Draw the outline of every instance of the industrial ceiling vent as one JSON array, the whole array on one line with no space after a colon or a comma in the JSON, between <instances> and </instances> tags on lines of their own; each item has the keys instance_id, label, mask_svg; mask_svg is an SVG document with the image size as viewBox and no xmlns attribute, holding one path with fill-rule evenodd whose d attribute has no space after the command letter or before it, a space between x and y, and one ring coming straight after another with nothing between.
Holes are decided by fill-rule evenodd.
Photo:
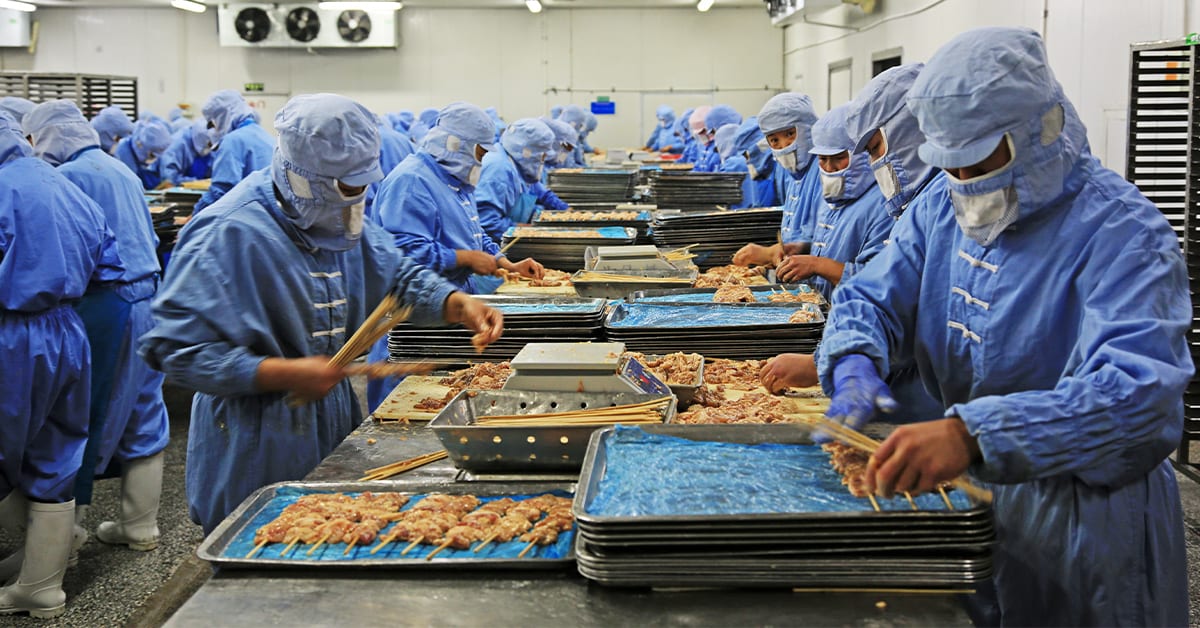
<instances>
[{"instance_id":1,"label":"industrial ceiling vent","mask_svg":"<svg viewBox=\"0 0 1200 628\"><path fill-rule=\"evenodd\" d=\"M368 9L322 10L315 4L268 5L264 4L226 4L218 7L219 38L221 46L289 48L396 48L395 12L390 9Z\"/></svg>"}]
</instances>

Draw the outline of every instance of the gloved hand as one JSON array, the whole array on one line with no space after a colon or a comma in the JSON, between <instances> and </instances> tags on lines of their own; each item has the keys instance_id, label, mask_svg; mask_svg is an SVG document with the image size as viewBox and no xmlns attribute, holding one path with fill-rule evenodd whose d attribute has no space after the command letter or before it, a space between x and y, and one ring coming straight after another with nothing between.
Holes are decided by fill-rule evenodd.
<instances>
[{"instance_id":1,"label":"gloved hand","mask_svg":"<svg viewBox=\"0 0 1200 628\"><path fill-rule=\"evenodd\" d=\"M880 378L872 360L862 354L850 354L839 359L835 366L833 375L834 391L826 416L831 420L859 430L881 412L888 413L894 412L898 406L885 382ZM821 443L830 440L826 437L813 439Z\"/></svg>"}]
</instances>

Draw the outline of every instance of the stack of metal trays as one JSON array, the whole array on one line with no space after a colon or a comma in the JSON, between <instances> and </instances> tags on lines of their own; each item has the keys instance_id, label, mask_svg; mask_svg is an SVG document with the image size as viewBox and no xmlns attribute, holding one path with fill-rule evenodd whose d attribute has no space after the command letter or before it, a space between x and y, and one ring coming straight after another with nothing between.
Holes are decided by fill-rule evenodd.
<instances>
[{"instance_id":1,"label":"stack of metal trays","mask_svg":"<svg viewBox=\"0 0 1200 628\"><path fill-rule=\"evenodd\" d=\"M635 205L596 204L592 205L581 204L572 206L568 211L541 211L534 220L534 224L545 226L552 226L578 228L607 227L628 227L637 229L639 242L644 239L649 241L649 224L652 212Z\"/></svg>"},{"instance_id":2,"label":"stack of metal trays","mask_svg":"<svg viewBox=\"0 0 1200 628\"><path fill-rule=\"evenodd\" d=\"M378 539L388 537L394 526L389 523L369 543L349 545L341 538L329 538L325 543L297 544L290 549L283 543L270 543L256 549L255 532L279 515L284 509L304 496L339 493L352 498L364 493L400 493L409 499L400 512L409 510L424 497L433 493L470 494L485 502L504 497L520 500L549 493L561 497L571 498L575 489L572 483L528 483L509 485L491 483L449 484L398 480L386 482L288 482L269 485L254 492L203 541L197 550L198 557L221 567L244 568L356 569L367 568L405 569L565 569L573 563L574 530L564 531L553 545L533 547L523 558L518 556L527 544L516 540L505 543L492 543L479 552L468 549L447 549L430 558L435 546L426 544L414 546L411 551L404 552L407 542L395 541L376 551Z\"/></svg>"},{"instance_id":3,"label":"stack of metal trays","mask_svg":"<svg viewBox=\"0 0 1200 628\"><path fill-rule=\"evenodd\" d=\"M501 241L509 258L515 260L532 257L547 267L569 272L574 272L583 269L585 252L589 246L614 246L634 244L638 237L638 229L629 227L552 227L540 225L508 228Z\"/></svg>"},{"instance_id":4,"label":"stack of metal trays","mask_svg":"<svg viewBox=\"0 0 1200 628\"><path fill-rule=\"evenodd\" d=\"M157 251L160 255L172 250L176 241L178 233L182 226L176 222L176 217L184 217L190 215L190 208L183 208L182 214L180 206L173 204L151 204L150 209L153 228L159 241L159 245Z\"/></svg>"},{"instance_id":5,"label":"stack of metal trays","mask_svg":"<svg viewBox=\"0 0 1200 628\"><path fill-rule=\"evenodd\" d=\"M821 306L823 310L827 311L828 304L820 293L806 283L796 284L772 284L746 287L757 303L784 302L812 303ZM631 293L626 298L626 302L635 303L705 304L713 302L718 288L692 288L690 289L669 289L647 290Z\"/></svg>"},{"instance_id":6,"label":"stack of metal trays","mask_svg":"<svg viewBox=\"0 0 1200 628\"><path fill-rule=\"evenodd\" d=\"M973 501L959 491L913 497L917 510L904 498L878 499L879 512L867 500L850 496L822 450L811 444L808 427L783 426L647 426L643 428L607 428L592 435L573 507L578 529L576 556L580 573L604 585L623 586L966 588L991 576L995 533L990 506Z\"/></svg>"},{"instance_id":7,"label":"stack of metal trays","mask_svg":"<svg viewBox=\"0 0 1200 628\"><path fill-rule=\"evenodd\" d=\"M659 207L686 210L711 210L719 206L731 206L739 204L742 200L742 184L748 173L697 172L661 169L648 172L648 178L652 198Z\"/></svg>"},{"instance_id":8,"label":"stack of metal trays","mask_svg":"<svg viewBox=\"0 0 1200 628\"><path fill-rule=\"evenodd\" d=\"M651 224L651 236L657 246L668 248L675 248L698 244L689 251L697 256L694 263L703 268L729 264L737 250L749 243L768 245L774 244L778 241L783 213L781 208L764 208L733 211L717 211L698 213L664 210L655 211Z\"/></svg>"},{"instance_id":9,"label":"stack of metal trays","mask_svg":"<svg viewBox=\"0 0 1200 628\"><path fill-rule=\"evenodd\" d=\"M479 354L471 343L474 332L461 326L442 328L424 328L405 323L390 330L388 338L389 359L394 362L425 361L437 364L458 365L474 362L496 362L510 360L529 342L587 342L601 339L602 334L605 300L601 299L491 296L477 297L504 313L505 330L502 338Z\"/></svg>"},{"instance_id":10,"label":"stack of metal trays","mask_svg":"<svg viewBox=\"0 0 1200 628\"><path fill-rule=\"evenodd\" d=\"M646 353L697 352L709 357L736 359L766 359L782 353L813 353L821 338L825 319L818 305L806 303L734 303L685 304L625 302L612 307L604 322L604 335L608 340L624 342L628 350ZM788 322L798 309L810 312L814 322L798 323Z\"/></svg>"},{"instance_id":11,"label":"stack of metal trays","mask_svg":"<svg viewBox=\"0 0 1200 628\"><path fill-rule=\"evenodd\" d=\"M622 203L630 201L634 195L634 189L638 174L636 170L614 169L557 169L550 171L548 178L548 186L561 199L571 205L578 203Z\"/></svg>"},{"instance_id":12,"label":"stack of metal trays","mask_svg":"<svg viewBox=\"0 0 1200 628\"><path fill-rule=\"evenodd\" d=\"M591 434L600 427L593 425L560 425L510 426L478 423L477 418L496 415L548 414L567 411L647 402L663 398L657 395L631 392L592 392L503 390L467 390L460 392L428 425L436 433L456 467L476 473L562 471L578 472L582 465ZM676 401L672 398L660 411L664 422L670 422L676 413Z\"/></svg>"},{"instance_id":13,"label":"stack of metal trays","mask_svg":"<svg viewBox=\"0 0 1200 628\"><path fill-rule=\"evenodd\" d=\"M698 275L698 269L693 268L688 270L661 270L653 269L625 271L617 273L594 271L579 271L572 276L572 282L578 294L583 297L618 299L624 298L631 293L682 285L689 286L695 281Z\"/></svg>"}]
</instances>

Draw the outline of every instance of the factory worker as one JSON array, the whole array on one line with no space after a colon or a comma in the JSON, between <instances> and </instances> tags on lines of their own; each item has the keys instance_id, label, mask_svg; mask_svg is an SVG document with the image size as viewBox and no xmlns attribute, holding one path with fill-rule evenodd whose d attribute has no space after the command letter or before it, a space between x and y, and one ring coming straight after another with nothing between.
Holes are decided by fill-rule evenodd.
<instances>
[{"instance_id":1,"label":"factory worker","mask_svg":"<svg viewBox=\"0 0 1200 628\"><path fill-rule=\"evenodd\" d=\"M184 116L182 108L176 107L170 110L168 114L168 124L170 125L173 135L181 132L188 128L193 122Z\"/></svg>"},{"instance_id":2,"label":"factory worker","mask_svg":"<svg viewBox=\"0 0 1200 628\"><path fill-rule=\"evenodd\" d=\"M722 163L715 144L715 136L718 129L726 125L740 125L743 118L733 108L726 105L716 105L704 116L705 135L708 140L695 167L696 172L716 172Z\"/></svg>"},{"instance_id":3,"label":"factory worker","mask_svg":"<svg viewBox=\"0 0 1200 628\"><path fill-rule=\"evenodd\" d=\"M818 208L816 224L809 254L787 256L777 268L777 276L781 281L794 282L812 278L812 283L829 301L834 287L855 274L880 251L888 237L895 221L884 208L882 195L873 176L866 152L855 152L855 143L847 134L846 119L850 104L845 104L828 111L812 128L813 147L809 152L818 157L824 204Z\"/></svg>"},{"instance_id":4,"label":"factory worker","mask_svg":"<svg viewBox=\"0 0 1200 628\"><path fill-rule=\"evenodd\" d=\"M919 149L922 161L947 171L904 212L883 252L838 290L817 360L822 386L834 396L830 409L857 426L870 419L887 392L876 373L898 359L915 358L924 381L948 410L925 422L896 429L873 456L865 477L870 489L880 494L924 490L967 471L993 486L996 533L994 600L983 590L972 599L976 625L1187 625L1188 599L1183 519L1175 476L1166 457L1178 446L1183 422L1182 396L1194 372L1187 337L1192 317L1187 272L1175 234L1159 210L1121 176L1104 168L1089 150L1084 125L1047 65L1044 45L1036 31L1013 28L985 28L963 33L935 53L908 93L906 101L926 139Z\"/></svg>"},{"instance_id":5,"label":"factory worker","mask_svg":"<svg viewBox=\"0 0 1200 628\"><path fill-rule=\"evenodd\" d=\"M771 149L777 167L792 178L783 203L783 215L780 236L781 243L767 246L751 243L741 248L732 259L737 265L774 264L787 255L806 253L809 249L815 227L816 212L823 203L817 156L808 154L812 146L811 129L817 119L809 96L797 93L783 93L772 97L763 107L758 116L759 126Z\"/></svg>"},{"instance_id":6,"label":"factory worker","mask_svg":"<svg viewBox=\"0 0 1200 628\"><path fill-rule=\"evenodd\" d=\"M215 146L210 187L193 207L193 215L213 204L250 174L268 166L271 162L274 140L257 121L257 115L241 95L232 90L222 90L211 95L202 108L202 113L207 122Z\"/></svg>"},{"instance_id":7,"label":"factory worker","mask_svg":"<svg viewBox=\"0 0 1200 628\"><path fill-rule=\"evenodd\" d=\"M661 152L668 152L681 154L680 162L686 161L686 156L690 148L694 147L695 143L695 139L690 131L689 124L690 118L695 109L688 108L678 117L673 126L673 135L670 146Z\"/></svg>"},{"instance_id":8,"label":"factory worker","mask_svg":"<svg viewBox=\"0 0 1200 628\"><path fill-rule=\"evenodd\" d=\"M586 128L587 117L585 111L581 106L570 104L565 106L559 119L573 128L579 137L579 141L575 142L571 159L575 167L586 167L587 162L584 156L581 141Z\"/></svg>"},{"instance_id":9,"label":"factory worker","mask_svg":"<svg viewBox=\"0 0 1200 628\"><path fill-rule=\"evenodd\" d=\"M385 176L415 150L407 136L397 132L382 117L377 117L380 140L380 162L381 170ZM375 198L378 193L379 181L370 185L367 192L365 213L368 217L373 216Z\"/></svg>"},{"instance_id":10,"label":"factory worker","mask_svg":"<svg viewBox=\"0 0 1200 628\"><path fill-rule=\"evenodd\" d=\"M73 306L91 286L118 279L124 271L115 240L96 204L44 161L35 158L17 123L6 113L0 112L0 370L0 481L0 525L10 538L23 540L26 550L12 582L0 589L0 614L27 612L38 618L57 617L66 609L62 582L71 548L74 513L73 489L87 440L91 368L89 344L83 322Z\"/></svg>"},{"instance_id":11,"label":"factory worker","mask_svg":"<svg viewBox=\"0 0 1200 628\"><path fill-rule=\"evenodd\" d=\"M482 160L482 172L475 196L481 227L494 243L501 241L504 233L512 226L531 222L536 209L537 197L532 187L540 181L545 163L554 157L555 134L546 124L537 119L527 118L514 122L501 138L501 143ZM541 272L529 272L535 276ZM528 261L535 267L537 262Z\"/></svg>"},{"instance_id":12,"label":"factory worker","mask_svg":"<svg viewBox=\"0 0 1200 628\"><path fill-rule=\"evenodd\" d=\"M499 245L482 230L475 200L475 188L481 177L483 156L492 150L493 123L482 110L468 103L458 102L444 107L433 127L421 142L419 150L394 169L381 184L373 220L391 234L393 245L410 259L439 274L461 291L477 294L496 289L488 280L499 268L530 273L541 268L530 260L518 267L499 252ZM400 380L393 378L368 381L368 407L375 409ZM370 354L371 361L386 361L388 354L386 337L373 347Z\"/></svg>"},{"instance_id":13,"label":"factory worker","mask_svg":"<svg viewBox=\"0 0 1200 628\"><path fill-rule=\"evenodd\" d=\"M7 96L0 99L0 111L7 113L14 120L19 124L23 121L24 116L36 105L28 99L11 96Z\"/></svg>"},{"instance_id":14,"label":"factory worker","mask_svg":"<svg viewBox=\"0 0 1200 628\"><path fill-rule=\"evenodd\" d=\"M77 520L81 522L86 508L91 502L93 473L102 473L113 462L122 470L122 489L119 521L101 523L96 536L104 543L127 545L137 551L155 549L159 536L156 519L161 489L163 451L168 443L168 414L162 396L163 374L153 370L137 355L137 339L153 327L151 300L156 290L160 269L156 253L158 242L139 180L99 148L99 138L72 101L58 100L38 105L26 118L24 125L36 155L57 168L59 172L99 205L118 243L125 270L104 294L97 290L86 296L79 310L87 328L93 354L92 421L82 466L76 482ZM86 531L77 530L77 543L86 538Z\"/></svg>"},{"instance_id":15,"label":"factory worker","mask_svg":"<svg viewBox=\"0 0 1200 628\"><path fill-rule=\"evenodd\" d=\"M550 118L557 120L561 115L564 107L561 105L555 105L550 108Z\"/></svg>"},{"instance_id":16,"label":"factory worker","mask_svg":"<svg viewBox=\"0 0 1200 628\"><path fill-rule=\"evenodd\" d=\"M395 131L409 137L410 128L415 119L415 115L410 110L401 110L403 111L392 113L388 113L385 117Z\"/></svg>"},{"instance_id":17,"label":"factory worker","mask_svg":"<svg viewBox=\"0 0 1200 628\"><path fill-rule=\"evenodd\" d=\"M426 133L436 125L438 114L438 110L434 108L427 108L422 110L410 128L410 138L415 144L420 142Z\"/></svg>"},{"instance_id":18,"label":"factory worker","mask_svg":"<svg viewBox=\"0 0 1200 628\"><path fill-rule=\"evenodd\" d=\"M600 154L603 152L587 144L587 139L590 135L598 126L598 117L589 111L585 111L586 119L584 130L580 135L580 141L581 149L584 154Z\"/></svg>"},{"instance_id":19,"label":"factory worker","mask_svg":"<svg viewBox=\"0 0 1200 628\"><path fill-rule=\"evenodd\" d=\"M673 110L669 105L663 104L656 109L656 116L657 124L650 134L644 145L644 150L653 151L665 151L674 144L674 129L676 118Z\"/></svg>"},{"instance_id":20,"label":"factory worker","mask_svg":"<svg viewBox=\"0 0 1200 628\"><path fill-rule=\"evenodd\" d=\"M90 123L99 136L101 148L106 152L112 154L120 140L131 135L134 129L134 125L124 110L116 106L109 106L99 111L92 119Z\"/></svg>"},{"instance_id":21,"label":"factory worker","mask_svg":"<svg viewBox=\"0 0 1200 628\"><path fill-rule=\"evenodd\" d=\"M705 126L705 119L712 107L705 105L694 109L687 120L689 135L693 142L690 148L686 146L681 158L682 162L698 165L705 149L711 141Z\"/></svg>"},{"instance_id":22,"label":"factory worker","mask_svg":"<svg viewBox=\"0 0 1200 628\"><path fill-rule=\"evenodd\" d=\"M740 156L749 175L743 184L743 194L746 207L772 207L777 205L776 183L774 161L768 149L763 149L767 142L758 125L758 120L755 115L743 121L737 128L732 140L734 153Z\"/></svg>"},{"instance_id":23,"label":"factory worker","mask_svg":"<svg viewBox=\"0 0 1200 628\"><path fill-rule=\"evenodd\" d=\"M544 170L547 174L550 170L568 166L574 153L574 146L578 139L577 133L571 126L561 121L544 117L538 119L543 123L554 133L553 151L547 154L547 159ZM535 196L536 204L545 210L558 211L569 209L569 205L547 186L548 175L544 173L540 180L531 185L530 192Z\"/></svg>"},{"instance_id":24,"label":"factory worker","mask_svg":"<svg viewBox=\"0 0 1200 628\"><path fill-rule=\"evenodd\" d=\"M175 136L160 158L160 174L164 184L175 186L184 182L211 178L213 153L214 146L211 133L205 120L197 120Z\"/></svg>"},{"instance_id":25,"label":"factory worker","mask_svg":"<svg viewBox=\"0 0 1200 628\"><path fill-rule=\"evenodd\" d=\"M380 178L378 132L373 113L340 95L316 94L293 97L274 118L279 139L270 167L253 173L183 228L163 286L153 304L157 326L142 338L141 355L172 380L198 391L193 401L187 457L186 483L190 514L208 533L254 490L269 483L304 478L363 418L345 372L327 363L390 291L415 308L411 320L418 324L461 323L494 341L502 330L502 317L399 253L385 233L361 220L366 186ZM292 409L285 398L288 393L314 401Z\"/></svg>"},{"instance_id":26,"label":"factory worker","mask_svg":"<svg viewBox=\"0 0 1200 628\"><path fill-rule=\"evenodd\" d=\"M729 209L738 209L751 207L753 192L751 188L752 182L748 174L748 165L744 157L736 151L736 145L735 140L741 125L728 124L719 128L714 135L714 142L720 161L717 171L728 173L742 173L746 175L742 184L742 199L739 203L732 205Z\"/></svg>"},{"instance_id":27,"label":"factory worker","mask_svg":"<svg viewBox=\"0 0 1200 628\"><path fill-rule=\"evenodd\" d=\"M162 124L146 121L139 121L135 126L132 134L119 142L113 154L116 158L135 174L145 189L156 189L162 180L159 172L158 159L171 143L170 131Z\"/></svg>"},{"instance_id":28,"label":"factory worker","mask_svg":"<svg viewBox=\"0 0 1200 628\"><path fill-rule=\"evenodd\" d=\"M499 142L500 138L507 126L504 120L500 116L496 108L494 107L489 107L484 110L493 121L495 128L495 141Z\"/></svg>"}]
</instances>

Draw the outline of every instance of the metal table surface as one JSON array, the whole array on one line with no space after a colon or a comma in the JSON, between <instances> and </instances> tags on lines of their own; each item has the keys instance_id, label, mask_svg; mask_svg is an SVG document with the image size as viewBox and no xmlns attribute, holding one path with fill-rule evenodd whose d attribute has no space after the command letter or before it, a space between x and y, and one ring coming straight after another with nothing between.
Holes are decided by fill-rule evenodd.
<instances>
[{"instance_id":1,"label":"metal table surface","mask_svg":"<svg viewBox=\"0 0 1200 628\"><path fill-rule=\"evenodd\" d=\"M223 569L215 573L167 622L168 627L253 626L337 626L416 625L463 626L536 624L554 626L683 625L844 625L885 626L970 625L969 619L956 594L797 592L787 590L692 589L662 590L608 588L591 583L572 570L555 572L439 571L426 572L274 570ZM360 478L366 469L440 449L438 439L422 425L378 424L368 420L346 439L306 480L346 481ZM405 473L404 479L452 483L457 472L448 459Z\"/></svg>"}]
</instances>

